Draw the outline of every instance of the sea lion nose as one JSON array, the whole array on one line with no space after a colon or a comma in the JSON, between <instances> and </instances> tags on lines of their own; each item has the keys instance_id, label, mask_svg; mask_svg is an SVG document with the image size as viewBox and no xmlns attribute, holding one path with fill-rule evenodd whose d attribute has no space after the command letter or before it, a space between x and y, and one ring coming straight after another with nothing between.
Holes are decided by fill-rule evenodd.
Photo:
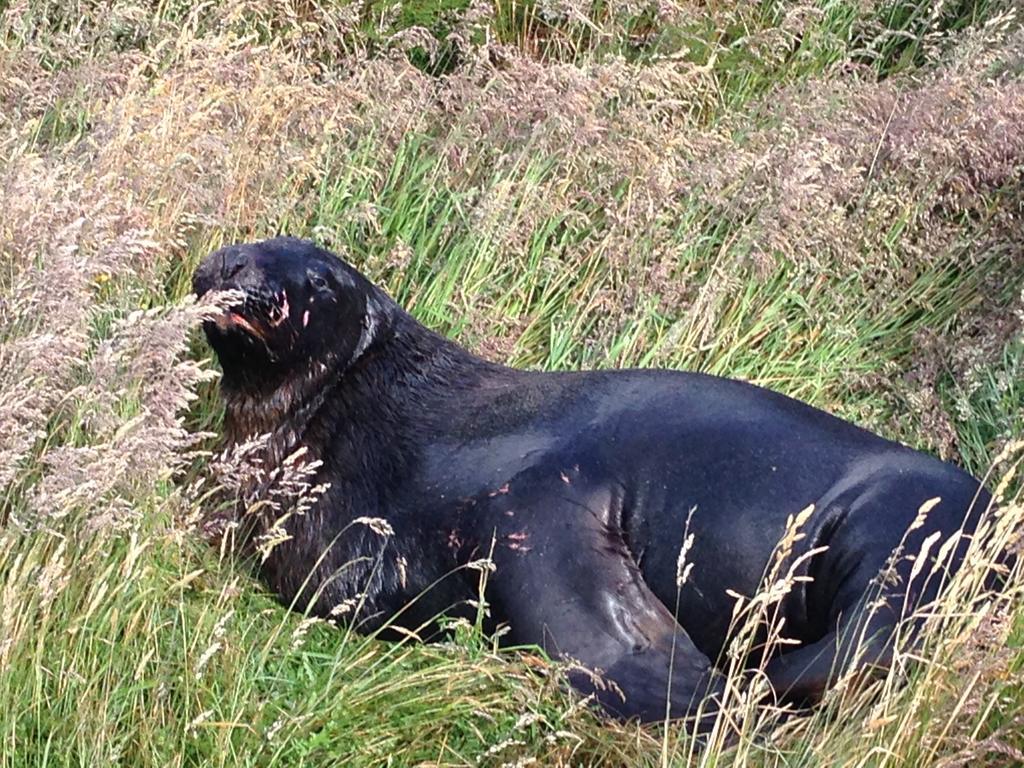
<instances>
[{"instance_id":1,"label":"sea lion nose","mask_svg":"<svg viewBox=\"0 0 1024 768\"><path fill-rule=\"evenodd\" d=\"M253 264L252 255L244 248L237 246L230 246L218 250L208 255L198 266L193 277L193 290L200 297L210 290L238 287L245 270Z\"/></svg>"},{"instance_id":2,"label":"sea lion nose","mask_svg":"<svg viewBox=\"0 0 1024 768\"><path fill-rule=\"evenodd\" d=\"M226 281L235 277L251 263L251 258L242 248L234 247L222 251L220 273L222 279Z\"/></svg>"}]
</instances>

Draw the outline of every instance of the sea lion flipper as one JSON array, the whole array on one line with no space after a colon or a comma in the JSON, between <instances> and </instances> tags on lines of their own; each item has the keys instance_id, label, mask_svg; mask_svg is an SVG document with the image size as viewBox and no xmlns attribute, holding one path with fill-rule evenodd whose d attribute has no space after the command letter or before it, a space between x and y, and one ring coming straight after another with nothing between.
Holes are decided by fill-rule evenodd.
<instances>
[{"instance_id":1,"label":"sea lion flipper","mask_svg":"<svg viewBox=\"0 0 1024 768\"><path fill-rule=\"evenodd\" d=\"M618 716L637 717L644 721L695 716L700 709L704 728L710 724L724 686L720 675L644 582L612 516L614 492L602 483L588 480L578 469L561 469L531 468L488 496L481 524L492 526L494 571L488 587L488 597L500 615L508 617L512 642L539 645L554 657L578 661L584 669L570 674L573 684ZM599 669L600 679L590 674Z\"/></svg>"}]
</instances>

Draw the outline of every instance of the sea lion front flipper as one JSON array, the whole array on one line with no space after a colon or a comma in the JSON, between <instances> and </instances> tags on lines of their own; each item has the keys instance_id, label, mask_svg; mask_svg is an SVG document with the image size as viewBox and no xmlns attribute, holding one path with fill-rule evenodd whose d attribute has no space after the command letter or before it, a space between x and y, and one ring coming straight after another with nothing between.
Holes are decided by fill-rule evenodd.
<instances>
[{"instance_id":1,"label":"sea lion front flipper","mask_svg":"<svg viewBox=\"0 0 1024 768\"><path fill-rule=\"evenodd\" d=\"M489 582L487 595L496 617L509 623L512 643L539 645L553 656L576 661L589 670L599 670L603 682L584 671L570 674L574 686L586 693L592 693L605 709L616 715L650 721L670 718L694 718L700 713L699 731L711 726L724 688L723 680L670 613L645 584L613 518L616 498L613 485L587 479L578 469L565 470L547 465L526 470L501 488L487 495L485 503L477 505L480 538L493 537L493 559L496 569Z\"/></svg>"}]
</instances>

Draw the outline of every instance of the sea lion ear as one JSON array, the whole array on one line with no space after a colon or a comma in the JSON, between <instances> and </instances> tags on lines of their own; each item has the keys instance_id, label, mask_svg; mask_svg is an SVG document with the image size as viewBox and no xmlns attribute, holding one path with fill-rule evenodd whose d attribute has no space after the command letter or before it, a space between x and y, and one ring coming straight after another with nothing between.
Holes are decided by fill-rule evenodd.
<instances>
[{"instance_id":1,"label":"sea lion ear","mask_svg":"<svg viewBox=\"0 0 1024 768\"><path fill-rule=\"evenodd\" d=\"M352 357L352 362L358 360L366 350L383 336L384 330L388 325L387 307L373 294L366 295L363 315L361 321L361 333Z\"/></svg>"}]
</instances>

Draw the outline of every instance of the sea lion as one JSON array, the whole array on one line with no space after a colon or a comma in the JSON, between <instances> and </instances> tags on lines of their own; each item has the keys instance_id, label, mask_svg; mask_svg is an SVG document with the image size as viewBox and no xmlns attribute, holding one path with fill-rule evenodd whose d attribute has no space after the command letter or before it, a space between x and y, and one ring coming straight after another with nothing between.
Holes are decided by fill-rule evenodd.
<instances>
[{"instance_id":1,"label":"sea lion","mask_svg":"<svg viewBox=\"0 0 1024 768\"><path fill-rule=\"evenodd\" d=\"M222 366L228 442L268 432L265 460L271 468L299 448L320 464L314 481L330 485L311 510L286 522L287 536L260 566L262 578L287 603L326 617L359 603L358 628L369 631L385 625L421 630L440 614L471 615L480 573L466 571L466 563L487 557L494 567L485 587L492 626L507 625L506 643L533 644L581 666L570 680L616 716L645 720L713 715L725 688L716 664L730 637L735 595L754 595L789 524L810 508L780 569L799 578L777 608L790 644L773 650L766 673L778 693L791 699L814 700L848 667L885 662L895 625L915 607L936 597L944 574L962 561L969 536L991 499L978 480L954 466L880 437L801 402L748 383L694 373L659 370L544 372L516 370L483 359L424 327L354 268L308 241L282 237L218 250L204 259L194 275L195 292L237 289L245 298L204 327ZM906 556L959 533L937 574ZM393 530L382 549L379 533L352 522L375 518Z\"/></svg>"}]
</instances>

